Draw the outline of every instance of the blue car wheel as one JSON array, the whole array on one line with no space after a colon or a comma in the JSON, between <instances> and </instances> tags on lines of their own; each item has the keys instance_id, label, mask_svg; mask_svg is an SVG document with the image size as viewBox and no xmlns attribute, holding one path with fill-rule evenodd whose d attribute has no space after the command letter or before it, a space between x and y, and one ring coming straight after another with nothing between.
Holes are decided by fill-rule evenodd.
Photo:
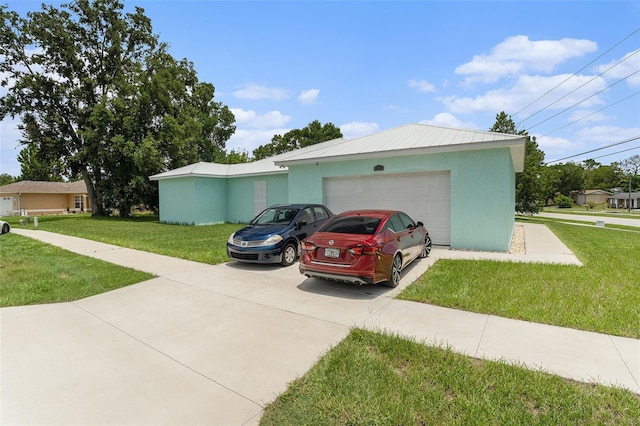
<instances>
[{"instance_id":1,"label":"blue car wheel","mask_svg":"<svg viewBox=\"0 0 640 426\"><path fill-rule=\"evenodd\" d=\"M284 266L289 266L295 262L297 255L297 251L296 246L292 243L288 241L283 248L282 255L282 259L281 264Z\"/></svg>"}]
</instances>

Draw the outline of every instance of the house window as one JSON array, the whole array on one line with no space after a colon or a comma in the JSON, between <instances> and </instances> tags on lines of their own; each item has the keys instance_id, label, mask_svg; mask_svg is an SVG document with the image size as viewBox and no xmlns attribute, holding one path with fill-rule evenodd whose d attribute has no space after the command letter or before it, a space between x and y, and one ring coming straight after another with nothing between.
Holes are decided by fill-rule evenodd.
<instances>
[{"instance_id":1,"label":"house window","mask_svg":"<svg viewBox=\"0 0 640 426\"><path fill-rule=\"evenodd\" d=\"M82 196L77 195L75 196L74 197L74 208L78 210L84 210L84 197Z\"/></svg>"}]
</instances>

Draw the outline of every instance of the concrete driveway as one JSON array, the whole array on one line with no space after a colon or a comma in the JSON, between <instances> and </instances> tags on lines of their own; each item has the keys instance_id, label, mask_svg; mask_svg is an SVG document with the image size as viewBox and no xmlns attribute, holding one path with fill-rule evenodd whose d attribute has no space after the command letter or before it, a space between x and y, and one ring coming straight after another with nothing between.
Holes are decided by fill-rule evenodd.
<instances>
[{"instance_id":1,"label":"concrete driveway","mask_svg":"<svg viewBox=\"0 0 640 426\"><path fill-rule=\"evenodd\" d=\"M418 277L439 258L471 255L437 248L429 258L416 262L404 272L400 286L394 290L381 286L360 287L303 278L295 265L288 268L238 264L206 265L45 232L16 229L20 233L89 256L155 273L157 278L75 302L0 309L0 423L8 425L54 424L59 425L164 425L257 425L264 405L286 389L289 382L304 374L321 356L356 327L395 332L429 343L449 344L455 350L475 357L518 362L574 379L619 385L640 394L640 341L395 300L394 296ZM567 248L535 225L525 232L547 244L547 257L556 249L559 261L573 263Z\"/></svg>"}]
</instances>

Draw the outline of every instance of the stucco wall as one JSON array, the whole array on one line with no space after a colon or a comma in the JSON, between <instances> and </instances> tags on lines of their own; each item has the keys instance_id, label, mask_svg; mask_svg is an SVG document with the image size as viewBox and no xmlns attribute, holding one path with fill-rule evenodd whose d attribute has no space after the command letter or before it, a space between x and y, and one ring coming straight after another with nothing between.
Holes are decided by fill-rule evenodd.
<instances>
[{"instance_id":1,"label":"stucco wall","mask_svg":"<svg viewBox=\"0 0 640 426\"><path fill-rule=\"evenodd\" d=\"M322 177L349 176L373 174L374 165L383 165L385 170L374 174L384 173L388 174L451 170L451 248L503 251L508 250L514 226L515 192L515 177L509 149L505 148L483 150L465 151L425 155L335 162L319 161L316 165L289 166L289 202L323 203Z\"/></svg>"},{"instance_id":2,"label":"stucco wall","mask_svg":"<svg viewBox=\"0 0 640 426\"><path fill-rule=\"evenodd\" d=\"M160 221L165 223L192 224L200 225L222 223L226 222L227 198L227 179L210 177L180 177L182 178L159 180L159 199Z\"/></svg>"},{"instance_id":3,"label":"stucco wall","mask_svg":"<svg viewBox=\"0 0 640 426\"><path fill-rule=\"evenodd\" d=\"M268 205L288 202L288 177L286 173L270 175L221 178L211 177L183 177L159 180L160 221L167 223L173 223L195 225L204 225L227 222L236 223L246 223L255 217L254 210L254 186L256 181L266 181L267 196L266 201Z\"/></svg>"},{"instance_id":4,"label":"stucco wall","mask_svg":"<svg viewBox=\"0 0 640 426\"><path fill-rule=\"evenodd\" d=\"M256 181L265 181L267 193L266 206L275 204L288 203L288 177L286 173L280 174L257 176L233 177L228 179L228 203L226 217L226 221L232 223L246 223L255 217L254 206L254 186Z\"/></svg>"}]
</instances>

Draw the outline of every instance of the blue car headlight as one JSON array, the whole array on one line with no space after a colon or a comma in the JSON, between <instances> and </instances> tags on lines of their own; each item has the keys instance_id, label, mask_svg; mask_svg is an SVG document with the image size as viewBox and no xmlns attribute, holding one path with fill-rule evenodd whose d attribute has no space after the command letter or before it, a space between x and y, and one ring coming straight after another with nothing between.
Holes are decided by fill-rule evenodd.
<instances>
[{"instance_id":1,"label":"blue car headlight","mask_svg":"<svg viewBox=\"0 0 640 426\"><path fill-rule=\"evenodd\" d=\"M235 234L236 233L232 233L229 237L227 242L230 244L234 244L233 239L233 238Z\"/></svg>"},{"instance_id":2,"label":"blue car headlight","mask_svg":"<svg viewBox=\"0 0 640 426\"><path fill-rule=\"evenodd\" d=\"M277 234L275 235L273 235L265 240L260 244L263 246L270 246L275 245L284 239L281 236Z\"/></svg>"}]
</instances>

